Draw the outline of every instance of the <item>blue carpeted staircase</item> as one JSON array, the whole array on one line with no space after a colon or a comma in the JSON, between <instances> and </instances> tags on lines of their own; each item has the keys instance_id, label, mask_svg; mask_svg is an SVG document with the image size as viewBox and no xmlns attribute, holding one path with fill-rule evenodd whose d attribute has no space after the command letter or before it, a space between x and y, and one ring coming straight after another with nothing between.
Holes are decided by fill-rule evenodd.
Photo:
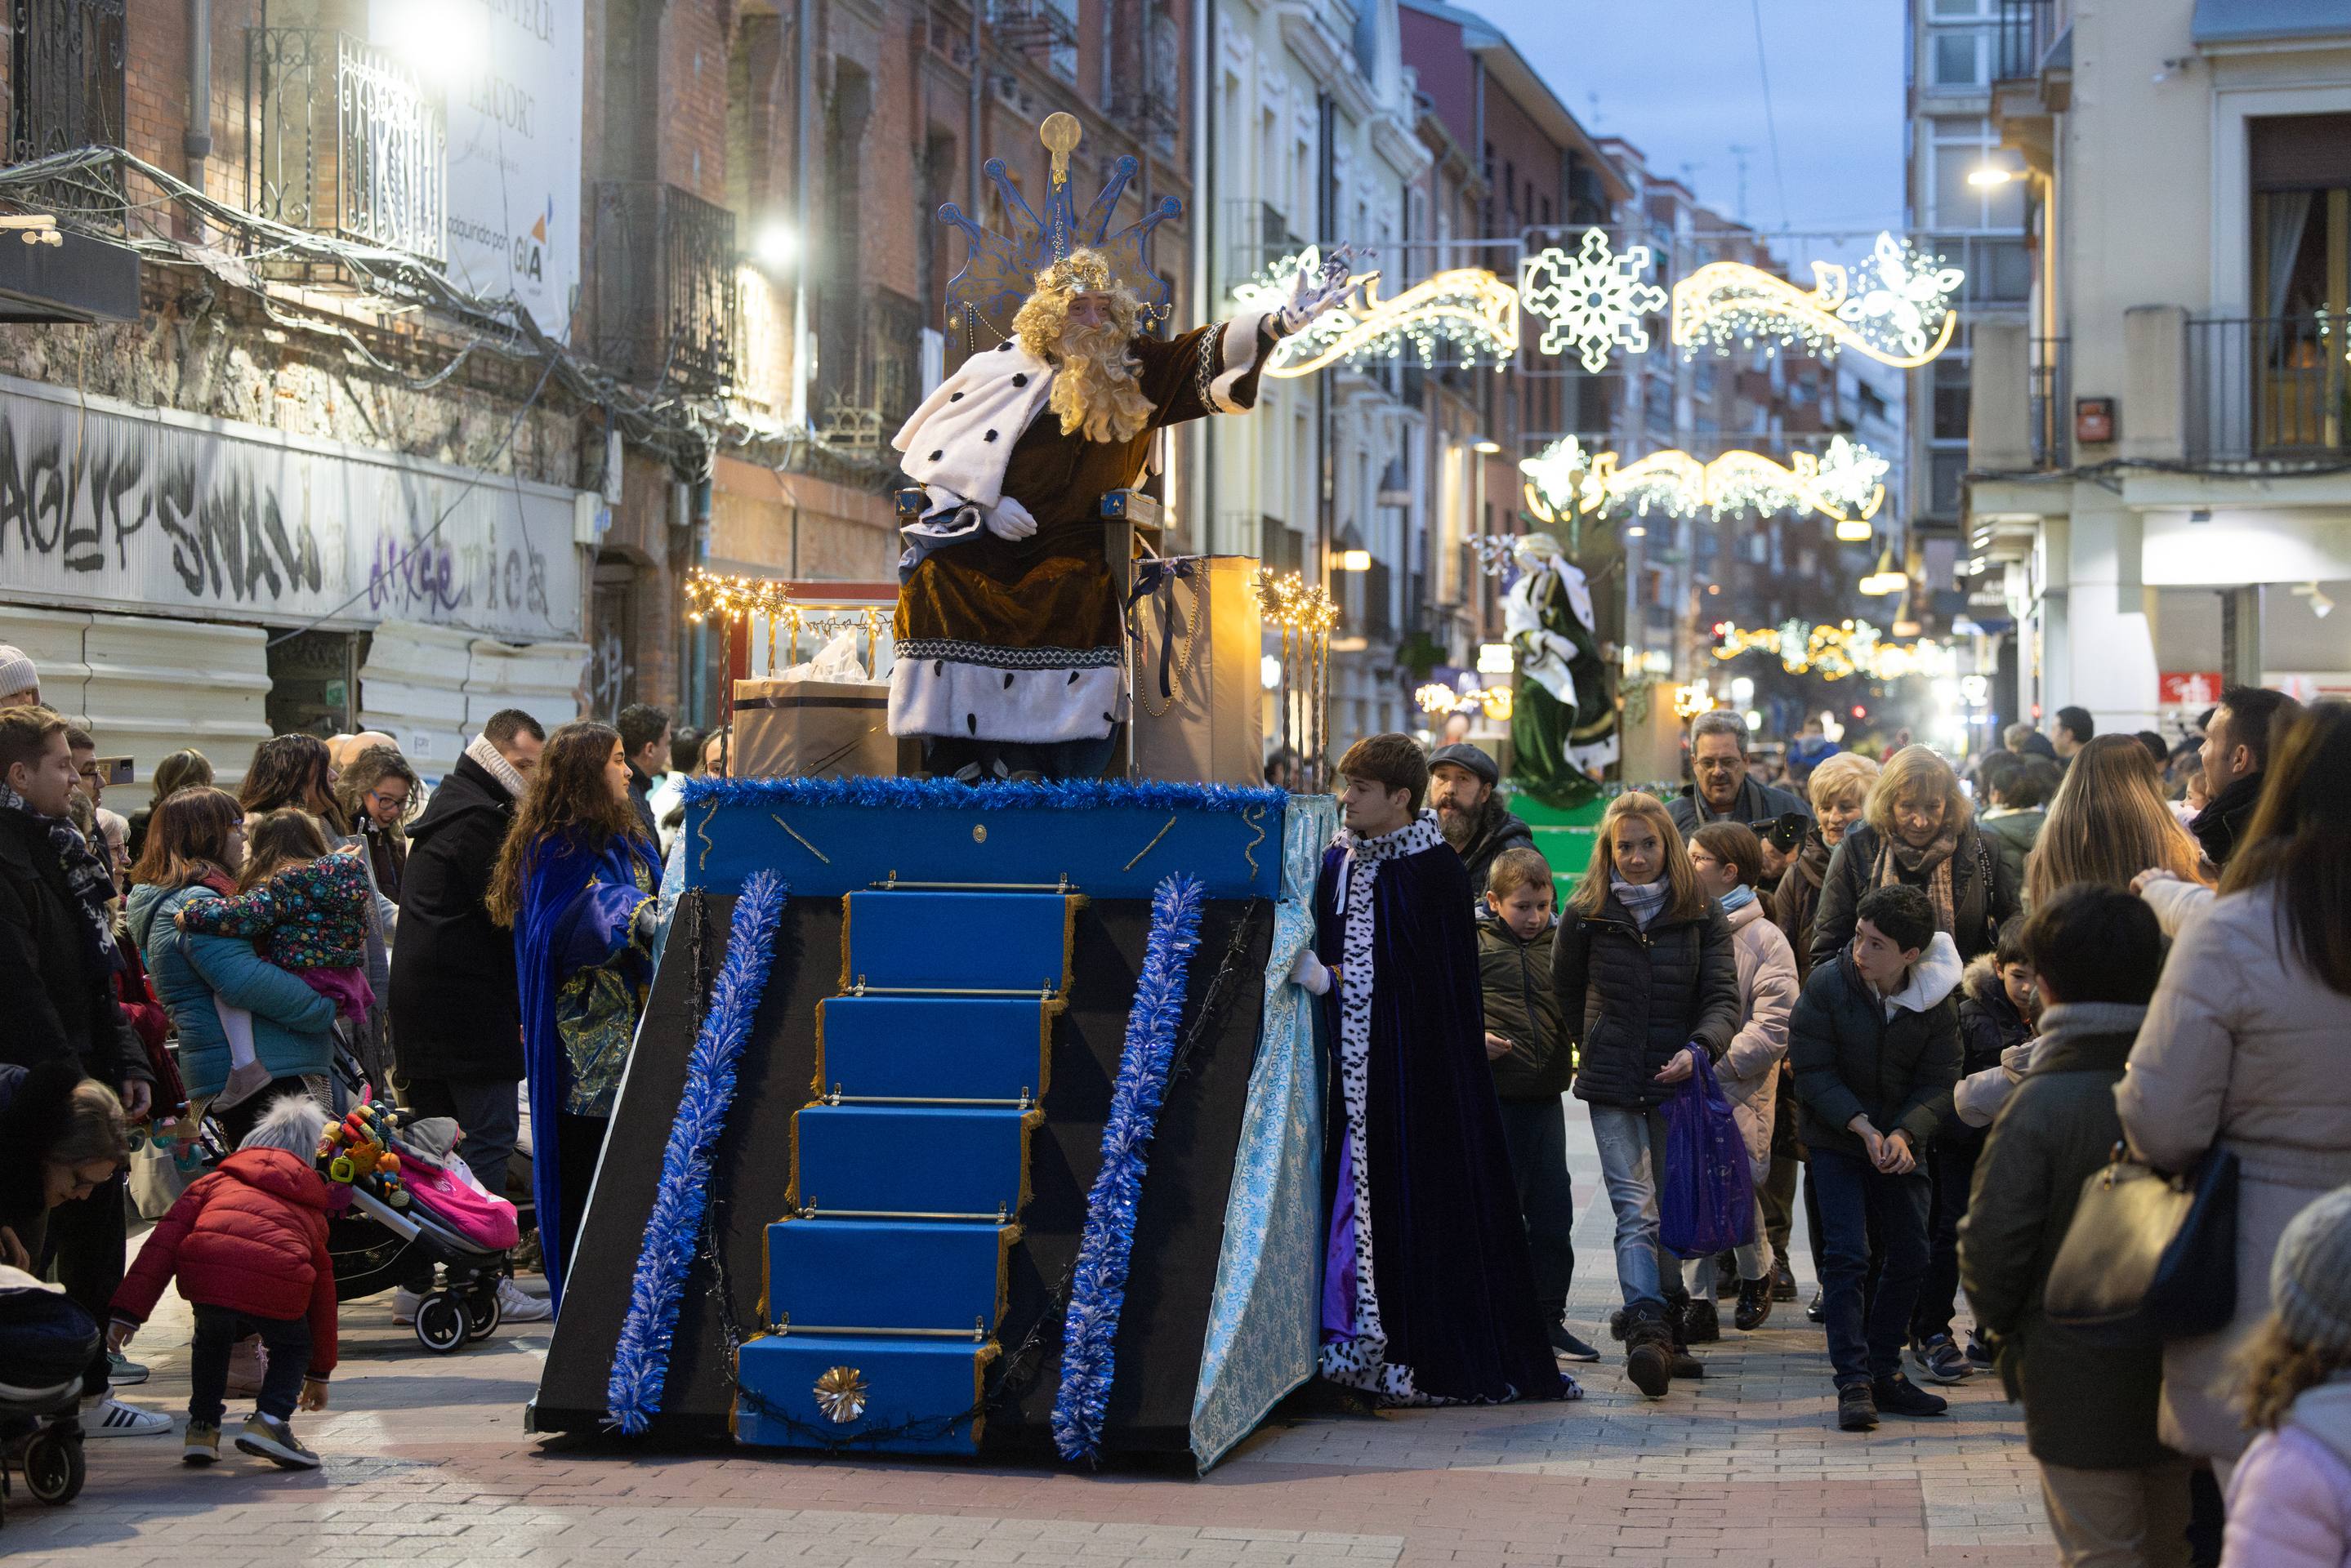
<instances>
[{"instance_id":1,"label":"blue carpeted staircase","mask_svg":"<svg viewBox=\"0 0 2351 1568\"><path fill-rule=\"evenodd\" d=\"M794 1119L792 1212L768 1228L765 1298L770 1331L742 1345L737 1366L737 1436L747 1444L969 1455L979 1444L978 1405L1006 1299L1006 1269L1028 1190L1029 1134L1040 1122L1054 1022L1061 1011L1079 896L1069 890L933 890L885 888L845 895L841 992L820 1005L815 1097Z\"/></svg>"}]
</instances>

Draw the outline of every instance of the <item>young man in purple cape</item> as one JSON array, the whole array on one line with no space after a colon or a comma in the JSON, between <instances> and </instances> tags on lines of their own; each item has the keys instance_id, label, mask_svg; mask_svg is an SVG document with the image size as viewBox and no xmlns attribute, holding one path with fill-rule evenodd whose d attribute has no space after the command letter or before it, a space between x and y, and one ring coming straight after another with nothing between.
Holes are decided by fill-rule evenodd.
<instances>
[{"instance_id":1,"label":"young man in purple cape","mask_svg":"<svg viewBox=\"0 0 2351 1568\"><path fill-rule=\"evenodd\" d=\"M1422 804L1429 775L1425 754L1409 736L1389 732L1360 741L1341 759L1343 828L1325 856L1317 888L1318 947L1299 963L1301 983L1326 997L1337 1068L1330 1098L1324 1179L1330 1211L1322 1313L1322 1376L1396 1405L1575 1397L1576 1386L1558 1370L1536 1303L1528 1247L1483 1045L1482 1002L1468 872Z\"/></svg>"}]
</instances>

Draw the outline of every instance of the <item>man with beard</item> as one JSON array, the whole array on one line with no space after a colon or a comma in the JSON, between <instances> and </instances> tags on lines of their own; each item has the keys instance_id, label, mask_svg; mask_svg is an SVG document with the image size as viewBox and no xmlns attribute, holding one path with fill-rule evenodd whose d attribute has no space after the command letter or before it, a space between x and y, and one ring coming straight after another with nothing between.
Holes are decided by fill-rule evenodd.
<instances>
[{"instance_id":1,"label":"man with beard","mask_svg":"<svg viewBox=\"0 0 2351 1568\"><path fill-rule=\"evenodd\" d=\"M1465 742L1440 747L1430 759L1429 803L1437 814L1439 830L1447 844L1461 857L1468 874L1473 901L1485 894L1492 863L1502 851L1514 847L1532 847L1531 828L1505 806L1495 793L1500 774L1497 763L1483 749Z\"/></svg>"},{"instance_id":2,"label":"man with beard","mask_svg":"<svg viewBox=\"0 0 2351 1568\"><path fill-rule=\"evenodd\" d=\"M1668 805L1672 821L1686 839L1708 822L1723 820L1748 826L1761 833L1761 825L1792 814L1808 820L1813 816L1806 802L1797 795L1749 777L1747 722L1735 712L1717 710L1699 714L1690 725L1690 757L1694 782ZM1766 842L1763 886L1773 887L1789 857Z\"/></svg>"},{"instance_id":3,"label":"man with beard","mask_svg":"<svg viewBox=\"0 0 2351 1568\"><path fill-rule=\"evenodd\" d=\"M991 777L1092 776L1102 769L1122 710L1123 628L1100 510L1103 494L1136 483L1160 430L1172 423L1253 407L1262 368L1280 340L1354 294L1343 246L1320 270L1302 273L1289 306L1160 339L1146 333L1143 304L1103 252L1081 246L1041 270L1002 344L974 353L918 407L893 440L904 471L926 493L924 514L904 533L890 705L891 732L925 739L927 771L976 783Z\"/></svg>"}]
</instances>

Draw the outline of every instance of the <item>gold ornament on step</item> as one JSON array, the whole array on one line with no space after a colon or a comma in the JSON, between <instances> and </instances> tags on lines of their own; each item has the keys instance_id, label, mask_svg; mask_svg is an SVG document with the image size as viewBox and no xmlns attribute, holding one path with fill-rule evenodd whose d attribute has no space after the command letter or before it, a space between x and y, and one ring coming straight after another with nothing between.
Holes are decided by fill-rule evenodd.
<instances>
[{"instance_id":1,"label":"gold ornament on step","mask_svg":"<svg viewBox=\"0 0 2351 1568\"><path fill-rule=\"evenodd\" d=\"M822 1374L814 1386L815 1397L824 1415L835 1424L848 1424L856 1420L864 1413L870 1396L870 1388L858 1369L846 1366L835 1366Z\"/></svg>"}]
</instances>

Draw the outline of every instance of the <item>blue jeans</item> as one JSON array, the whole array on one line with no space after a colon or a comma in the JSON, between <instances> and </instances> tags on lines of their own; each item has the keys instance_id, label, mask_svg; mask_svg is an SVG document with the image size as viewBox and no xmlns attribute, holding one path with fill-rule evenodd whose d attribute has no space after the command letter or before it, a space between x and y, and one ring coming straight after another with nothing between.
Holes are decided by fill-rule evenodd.
<instances>
[{"instance_id":1,"label":"blue jeans","mask_svg":"<svg viewBox=\"0 0 2351 1568\"><path fill-rule=\"evenodd\" d=\"M1816 1147L1811 1150L1811 1168L1823 1231L1823 1319L1836 1386L1891 1378L1900 1371L1900 1358L1929 1260L1928 1222L1933 1192L1930 1180L1922 1171L1896 1177L1878 1171L1865 1157ZM1882 1256L1874 1295L1865 1289L1873 1231Z\"/></svg>"},{"instance_id":2,"label":"blue jeans","mask_svg":"<svg viewBox=\"0 0 2351 1568\"><path fill-rule=\"evenodd\" d=\"M1666 1130L1662 1110L1592 1104L1588 1106L1604 1180L1615 1219L1614 1247L1621 1293L1627 1308L1646 1303L1663 1311L1667 1272L1678 1282L1677 1263L1662 1253L1658 1244L1659 1217L1656 1173L1662 1168Z\"/></svg>"}]
</instances>

